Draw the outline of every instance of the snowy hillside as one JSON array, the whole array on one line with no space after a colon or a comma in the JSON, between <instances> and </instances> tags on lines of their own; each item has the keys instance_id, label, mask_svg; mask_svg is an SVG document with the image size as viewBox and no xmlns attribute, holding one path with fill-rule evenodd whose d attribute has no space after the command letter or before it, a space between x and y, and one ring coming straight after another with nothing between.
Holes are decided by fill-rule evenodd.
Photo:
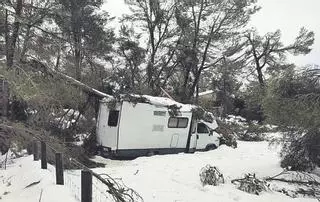
<instances>
[{"instance_id":1,"label":"snowy hillside","mask_svg":"<svg viewBox=\"0 0 320 202\"><path fill-rule=\"evenodd\" d=\"M264 192L259 196L240 191L231 183L231 179L240 178L247 173L256 173L258 177L274 176L283 170L279 166L278 148L269 147L268 142L238 142L238 149L233 149L224 145L215 150L207 152L198 152L194 154L182 154L147 157L143 157L130 161L121 161L104 159L96 156L95 160L106 164L105 168L101 168L93 169L98 173L106 173L117 179L122 179L126 185L136 190L143 198L145 202L192 202L196 201L207 202L215 201L224 202L234 201L245 202L255 201L268 202L306 202L317 201L316 199L308 198L291 198L283 194L274 191ZM76 201L72 196L71 190L66 186L58 186L54 184L54 168L50 165L48 170L40 170L40 162L34 162L32 156L28 156L10 161L7 170L0 169L0 193L1 201L10 202L25 201L39 201L40 197L42 202L71 202ZM226 183L215 187L211 186L202 186L200 181L199 174L200 169L208 164L217 166L224 175ZM30 184L39 181L39 183L26 188ZM273 187L278 184L272 184Z\"/></svg>"}]
</instances>

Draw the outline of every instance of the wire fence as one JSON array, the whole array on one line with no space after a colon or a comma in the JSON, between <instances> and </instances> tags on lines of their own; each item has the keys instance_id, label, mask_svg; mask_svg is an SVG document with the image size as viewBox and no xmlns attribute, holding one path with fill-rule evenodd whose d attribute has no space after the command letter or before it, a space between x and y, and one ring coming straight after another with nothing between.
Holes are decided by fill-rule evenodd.
<instances>
[{"instance_id":1,"label":"wire fence","mask_svg":"<svg viewBox=\"0 0 320 202\"><path fill-rule=\"evenodd\" d=\"M86 202L103 202L107 201L122 202L142 202L143 200L141 196L134 190L128 187L119 179L114 179L109 175L104 173L100 174L96 173L86 166L81 163L71 156L72 152L68 147L58 148L51 145L63 145L61 142L58 144L54 144L54 141L49 139L45 140L37 136L33 143L33 148L34 160L38 160L41 159L41 168L50 170L54 179L56 179L56 183L67 187L77 201ZM47 163L53 165L48 168Z\"/></svg>"}]
</instances>

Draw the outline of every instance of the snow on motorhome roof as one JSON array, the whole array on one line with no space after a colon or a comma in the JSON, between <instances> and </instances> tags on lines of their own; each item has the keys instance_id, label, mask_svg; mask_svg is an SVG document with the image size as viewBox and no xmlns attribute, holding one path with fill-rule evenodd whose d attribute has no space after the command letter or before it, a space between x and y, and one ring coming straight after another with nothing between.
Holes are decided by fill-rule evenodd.
<instances>
[{"instance_id":1,"label":"snow on motorhome roof","mask_svg":"<svg viewBox=\"0 0 320 202\"><path fill-rule=\"evenodd\" d=\"M197 106L189 104L186 104L180 103L169 98L163 97L159 97L147 95L143 95L131 94L129 95L124 95L120 96L122 100L126 100L125 98L129 97L127 96L134 98L141 98L141 100L145 99L147 104L148 103L157 106L170 106L175 105L180 108L180 111L190 111L195 108L197 108ZM105 102L106 102L110 101L110 98L104 98L100 101ZM142 101L141 103L143 103Z\"/></svg>"},{"instance_id":2,"label":"snow on motorhome roof","mask_svg":"<svg viewBox=\"0 0 320 202\"><path fill-rule=\"evenodd\" d=\"M139 96L147 99L150 103L151 104L158 106L170 106L175 105L182 108L179 109L182 111L192 111L190 110L197 107L197 106L189 104L183 104L175 101L169 98L163 97L156 97L148 95L133 95L135 96Z\"/></svg>"}]
</instances>

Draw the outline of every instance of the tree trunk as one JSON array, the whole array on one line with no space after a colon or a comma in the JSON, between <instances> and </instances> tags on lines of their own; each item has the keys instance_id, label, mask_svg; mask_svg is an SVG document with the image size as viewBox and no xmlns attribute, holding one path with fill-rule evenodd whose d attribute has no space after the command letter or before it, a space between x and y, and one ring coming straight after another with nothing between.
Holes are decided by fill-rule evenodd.
<instances>
[{"instance_id":1,"label":"tree trunk","mask_svg":"<svg viewBox=\"0 0 320 202\"><path fill-rule=\"evenodd\" d=\"M150 90L152 91L153 87L152 77L153 73L153 63L150 61L149 60L147 67L147 83L148 85Z\"/></svg>"},{"instance_id":2,"label":"tree trunk","mask_svg":"<svg viewBox=\"0 0 320 202\"><path fill-rule=\"evenodd\" d=\"M264 82L262 70L262 68L257 68L256 71L257 69L258 79L260 86L264 87L263 86L265 85Z\"/></svg>"},{"instance_id":3,"label":"tree trunk","mask_svg":"<svg viewBox=\"0 0 320 202\"><path fill-rule=\"evenodd\" d=\"M201 73L201 70L197 70L199 71L194 75L195 77L192 85L189 91L188 98L189 101L192 100L192 99L194 95L194 93L199 82Z\"/></svg>"},{"instance_id":4,"label":"tree trunk","mask_svg":"<svg viewBox=\"0 0 320 202\"><path fill-rule=\"evenodd\" d=\"M198 105L199 103L199 84L198 83L196 87L196 91L195 104Z\"/></svg>"},{"instance_id":5,"label":"tree trunk","mask_svg":"<svg viewBox=\"0 0 320 202\"><path fill-rule=\"evenodd\" d=\"M75 74L75 78L79 81L81 81L81 63L82 59L81 40L81 11L79 7L77 5L73 4L72 6L73 6L71 13L71 20L72 26L71 24L73 34L74 50L74 60Z\"/></svg>"},{"instance_id":6,"label":"tree trunk","mask_svg":"<svg viewBox=\"0 0 320 202\"><path fill-rule=\"evenodd\" d=\"M77 80L81 81L81 50L80 52L79 48L76 48L74 56L75 56L75 76Z\"/></svg>"},{"instance_id":7,"label":"tree trunk","mask_svg":"<svg viewBox=\"0 0 320 202\"><path fill-rule=\"evenodd\" d=\"M147 75L149 90L150 88L151 92L155 92L156 88L155 90L155 85L153 77L154 77L155 71L154 64L155 66L155 54L154 41L152 44L152 52L150 56L150 60L147 67ZM153 38L152 40L154 40Z\"/></svg>"},{"instance_id":8,"label":"tree trunk","mask_svg":"<svg viewBox=\"0 0 320 202\"><path fill-rule=\"evenodd\" d=\"M13 25L12 34L10 38L10 40L8 40L7 49L7 68L11 68L13 66L14 54L19 33L20 25L20 19L22 11L23 1L24 0L17 0L15 11L16 17L15 16L15 21Z\"/></svg>"},{"instance_id":9,"label":"tree trunk","mask_svg":"<svg viewBox=\"0 0 320 202\"><path fill-rule=\"evenodd\" d=\"M184 74L184 81L182 87L182 88L179 93L180 95L180 101L182 102L186 102L184 101L188 100L188 90L187 86L188 88L188 83L190 71L190 69L191 68L187 67Z\"/></svg>"},{"instance_id":10,"label":"tree trunk","mask_svg":"<svg viewBox=\"0 0 320 202\"><path fill-rule=\"evenodd\" d=\"M6 10L5 17L5 41L6 57L8 56L9 39L9 34L8 19L8 10Z\"/></svg>"},{"instance_id":11,"label":"tree trunk","mask_svg":"<svg viewBox=\"0 0 320 202\"><path fill-rule=\"evenodd\" d=\"M131 88L133 91L134 93L136 89L135 86L135 69L134 64L131 64L130 66L131 76L131 80L130 78L131 82L130 80L131 84Z\"/></svg>"},{"instance_id":12,"label":"tree trunk","mask_svg":"<svg viewBox=\"0 0 320 202\"><path fill-rule=\"evenodd\" d=\"M26 31L25 38L23 44L23 46L21 52L19 61L20 60L24 60L24 57L27 51L27 48L30 37L30 33L31 27L32 26L28 25Z\"/></svg>"},{"instance_id":13,"label":"tree trunk","mask_svg":"<svg viewBox=\"0 0 320 202\"><path fill-rule=\"evenodd\" d=\"M59 47L59 49L56 61L55 67L55 71L59 71L60 60L61 56L61 50Z\"/></svg>"}]
</instances>

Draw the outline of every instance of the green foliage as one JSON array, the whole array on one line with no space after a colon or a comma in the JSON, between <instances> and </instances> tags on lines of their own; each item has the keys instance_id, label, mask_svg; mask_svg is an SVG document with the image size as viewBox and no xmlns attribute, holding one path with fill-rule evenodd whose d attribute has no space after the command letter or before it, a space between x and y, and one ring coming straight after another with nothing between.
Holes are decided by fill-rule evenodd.
<instances>
[{"instance_id":1,"label":"green foliage","mask_svg":"<svg viewBox=\"0 0 320 202\"><path fill-rule=\"evenodd\" d=\"M1 121L0 126L0 154L4 154L8 152L9 148L17 155L24 149L28 148L33 139L33 136L29 134L28 128L25 127L24 124L18 123L17 122Z\"/></svg>"},{"instance_id":2,"label":"green foliage","mask_svg":"<svg viewBox=\"0 0 320 202\"><path fill-rule=\"evenodd\" d=\"M312 70L308 70L299 73L292 70L278 76L271 81L266 93L263 103L264 111L270 123L279 125L287 134L283 140L284 144L281 154L282 154L282 166L290 168L294 170L308 170L320 165L319 155L320 135L319 129L320 125L320 84L317 71Z\"/></svg>"},{"instance_id":3,"label":"green foliage","mask_svg":"<svg viewBox=\"0 0 320 202\"><path fill-rule=\"evenodd\" d=\"M265 134L263 133L267 132L267 129L263 126L257 124L251 123L249 123L245 128L245 130L244 130L239 133L238 134L239 140L248 141L261 141L265 140Z\"/></svg>"},{"instance_id":4,"label":"green foliage","mask_svg":"<svg viewBox=\"0 0 320 202\"><path fill-rule=\"evenodd\" d=\"M247 39L248 47L246 51L249 63L249 67L253 70L250 71L255 71L261 86L264 86L264 78L263 76L265 72L273 73L277 73L284 68L291 67L288 65L286 65L286 56L290 53L294 55L307 54L311 51L311 47L314 42L314 32L310 31L303 27L302 27L296 39L293 43L288 45L284 45L281 41L281 31L277 30L274 32L270 32L263 36L258 35L256 30L247 31L249 32L245 36Z\"/></svg>"},{"instance_id":5,"label":"green foliage","mask_svg":"<svg viewBox=\"0 0 320 202\"><path fill-rule=\"evenodd\" d=\"M238 128L238 125L232 124L228 124L225 122L218 120L217 119L218 127L216 130L216 132L222 135L222 138L220 138L220 144L224 144L228 146L233 148L237 148L237 141L236 128Z\"/></svg>"},{"instance_id":6,"label":"green foliage","mask_svg":"<svg viewBox=\"0 0 320 202\"><path fill-rule=\"evenodd\" d=\"M236 1L201 1L203 0L191 1L188 0L184 1L178 1L175 16L179 31L182 35L178 46L177 59L179 70L175 79L179 79L178 93L181 101L190 100L193 96L204 70L208 71L211 69L216 69L225 65L226 58L232 60L238 60L231 57L242 51L239 29L243 28L248 23L250 16L259 9L255 6L256 1L243 1L240 3ZM183 82L180 81L182 77Z\"/></svg>"},{"instance_id":7,"label":"green foliage","mask_svg":"<svg viewBox=\"0 0 320 202\"><path fill-rule=\"evenodd\" d=\"M133 0L126 0L132 13L124 16L122 22L132 25L136 33L143 31L142 36L144 37L139 36L137 42L140 38L144 40L143 43L148 42L144 47L146 56L144 66L139 67L145 70L145 76L141 77L140 81L135 77L136 82L143 82L145 88L138 89L153 95L159 95L161 91L159 87L167 85L168 79L172 76L172 72L175 68L174 63L175 63L174 58L180 33L178 33L174 24L174 12L176 9L176 5L174 1L155 0L141 0L137 1ZM134 48L139 51L137 56L142 56L142 49ZM130 63L130 58L125 59ZM138 37L133 35L135 39Z\"/></svg>"},{"instance_id":8,"label":"green foliage","mask_svg":"<svg viewBox=\"0 0 320 202\"><path fill-rule=\"evenodd\" d=\"M193 118L197 120L204 120L204 121L212 123L214 120L214 118L212 114L207 112L208 111L206 111L201 107L196 107L191 110L193 115Z\"/></svg>"},{"instance_id":9,"label":"green foliage","mask_svg":"<svg viewBox=\"0 0 320 202\"><path fill-rule=\"evenodd\" d=\"M23 112L26 117L26 122L31 127L40 127L46 130L50 130L52 134L57 135L62 138L68 138L73 139L73 135L77 133L86 133L86 131L91 131L91 126L96 124L89 121L95 116L94 109L87 107L88 96L79 89L70 85L66 82L56 77L46 76L39 72L25 71L18 69L7 70L1 69L1 72L9 82L11 93L12 107L10 119L21 120L21 116L17 113ZM22 107L20 111L16 110L17 106L13 104L17 103L26 103ZM75 115L75 110L78 110L79 114ZM85 116L87 119L80 118L80 116ZM69 128L65 128L69 121ZM82 125L87 127L80 129ZM71 120L75 120L72 123Z\"/></svg>"},{"instance_id":10,"label":"green foliage","mask_svg":"<svg viewBox=\"0 0 320 202\"><path fill-rule=\"evenodd\" d=\"M268 118L270 122L278 125L289 126L294 126L307 129L310 128L315 128L320 126L320 108L319 104L320 92L320 85L318 79L318 77L314 75L314 73L308 71L298 74L296 72L289 70L291 71L286 72L278 77L273 79L270 83L269 87L263 100L263 106L265 110L265 113Z\"/></svg>"},{"instance_id":11,"label":"green foliage","mask_svg":"<svg viewBox=\"0 0 320 202\"><path fill-rule=\"evenodd\" d=\"M199 97L199 104L204 107L208 110L213 111L219 109L220 111L219 115L224 117L228 114L234 113L236 107L235 104L236 98L239 94L239 90L242 84L242 82L237 79L237 75L239 75L241 68L241 61L234 62L226 60L221 64L217 64L214 70L210 71L206 71L202 76L198 86L199 86L199 92L204 92L211 88L214 92L210 95L202 96Z\"/></svg>"},{"instance_id":12,"label":"green foliage","mask_svg":"<svg viewBox=\"0 0 320 202\"><path fill-rule=\"evenodd\" d=\"M41 72L25 71L26 67L22 67L19 69L7 70L3 68L0 69L0 74L4 76L8 80L12 94L11 95L19 98L23 100L27 101L30 106L43 105L50 108L50 106L73 106L77 105L79 100L83 100L85 96L84 94L80 93L78 89L69 85L64 81L48 75L44 76Z\"/></svg>"},{"instance_id":13,"label":"green foliage","mask_svg":"<svg viewBox=\"0 0 320 202\"><path fill-rule=\"evenodd\" d=\"M258 82L254 82L256 81L252 82L248 85L246 86L246 90L242 93L242 97L245 101L248 108L250 108L258 105L261 104L265 94L265 89L260 87Z\"/></svg>"},{"instance_id":14,"label":"green foliage","mask_svg":"<svg viewBox=\"0 0 320 202\"><path fill-rule=\"evenodd\" d=\"M262 100L264 99L265 93L265 88L261 87L259 83L257 82L252 82L246 86L246 87L245 91L241 92L239 97L237 97L236 102L235 104L238 109L236 114L241 116L245 118L249 121L255 120L260 122L261 123L264 119L265 117L263 111Z\"/></svg>"},{"instance_id":15,"label":"green foliage","mask_svg":"<svg viewBox=\"0 0 320 202\"><path fill-rule=\"evenodd\" d=\"M281 166L290 170L307 171L312 171L315 167L320 165L320 132L318 128L315 129L310 129L306 131L293 129L285 133L285 136L282 150L281 151L281 158L282 156Z\"/></svg>"},{"instance_id":16,"label":"green foliage","mask_svg":"<svg viewBox=\"0 0 320 202\"><path fill-rule=\"evenodd\" d=\"M145 62L147 50L141 47L139 41L142 35L135 33L134 28L124 24L121 27L120 32L120 36L118 40L118 46L116 52L120 58L114 59L114 65L120 68L115 68L110 81L118 83L119 87L119 91L123 93L142 93L143 73L141 66Z\"/></svg>"},{"instance_id":17,"label":"green foliage","mask_svg":"<svg viewBox=\"0 0 320 202\"><path fill-rule=\"evenodd\" d=\"M265 140L265 133L270 131L269 130L269 129L262 125L256 124L258 123L248 122L232 122L218 121L219 128L218 126L217 132L223 135L224 142L229 146L234 144L235 139L238 139L244 141L261 141Z\"/></svg>"},{"instance_id":18,"label":"green foliage","mask_svg":"<svg viewBox=\"0 0 320 202\"><path fill-rule=\"evenodd\" d=\"M64 66L68 64L68 69L69 75L73 75L76 79L81 80L84 72L88 73L92 71L93 73L101 68L101 61L103 62L110 61L110 52L112 49L112 45L115 41L113 29L107 27L107 25L112 19L107 12L101 10L102 1L95 1L83 0L79 1L75 0L58 0L58 5L52 15L52 19L61 34L53 38L58 38L61 44L59 48L59 59ZM97 62L96 58L100 59Z\"/></svg>"},{"instance_id":19,"label":"green foliage","mask_svg":"<svg viewBox=\"0 0 320 202\"><path fill-rule=\"evenodd\" d=\"M315 36L314 32L312 32L308 31L305 27L302 27L300 30L299 34L296 38L296 40L292 46L294 47L293 51L292 51L294 55L304 54L304 55L309 53L312 50L311 47L313 45L314 41L314 36Z\"/></svg>"}]
</instances>

